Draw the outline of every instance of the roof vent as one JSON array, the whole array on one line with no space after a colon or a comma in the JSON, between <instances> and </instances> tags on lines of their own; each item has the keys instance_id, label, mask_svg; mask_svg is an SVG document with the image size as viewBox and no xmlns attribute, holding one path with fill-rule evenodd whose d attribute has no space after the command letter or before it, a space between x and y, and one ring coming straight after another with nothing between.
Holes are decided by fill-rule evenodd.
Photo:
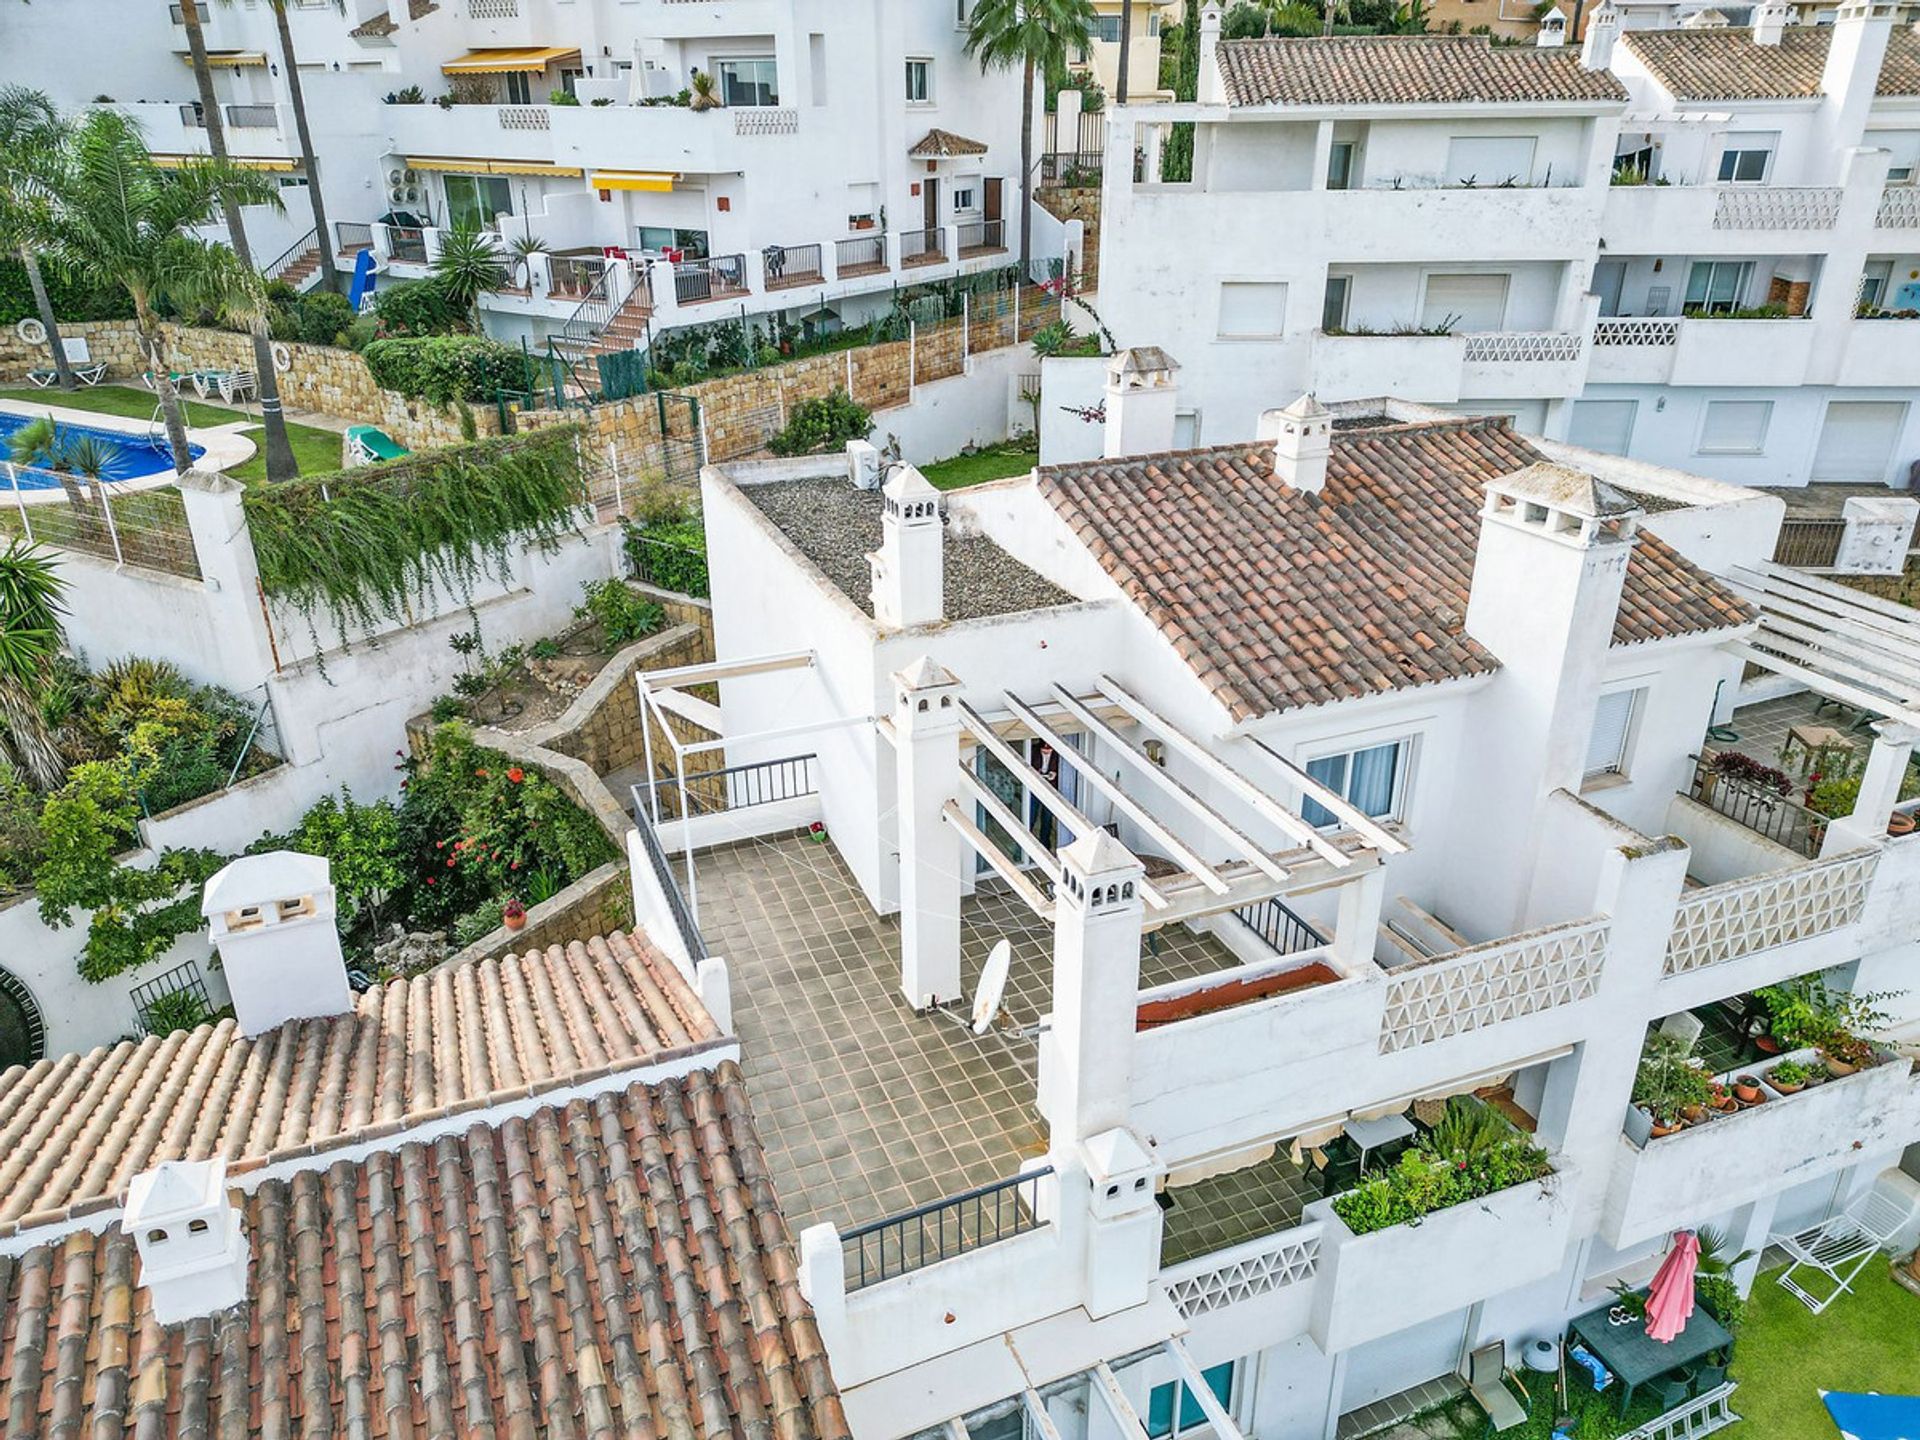
<instances>
[{"instance_id":1,"label":"roof vent","mask_svg":"<svg viewBox=\"0 0 1920 1440\"><path fill-rule=\"evenodd\" d=\"M1283 409L1265 411L1260 416L1257 434L1260 443L1273 445L1274 477L1295 490L1317 495L1325 486L1331 447L1332 415L1310 392Z\"/></svg>"},{"instance_id":2,"label":"roof vent","mask_svg":"<svg viewBox=\"0 0 1920 1440\"><path fill-rule=\"evenodd\" d=\"M135 1176L129 1184L123 1225L133 1236L141 1264L140 1283L149 1290L155 1317L165 1326L212 1316L245 1300L250 1253L239 1212L226 1194L226 1162L223 1157L201 1162L168 1161Z\"/></svg>"},{"instance_id":3,"label":"roof vent","mask_svg":"<svg viewBox=\"0 0 1920 1440\"><path fill-rule=\"evenodd\" d=\"M327 859L287 850L237 858L208 880L201 903L211 942L218 949L242 1031L251 1038L295 1019L329 1017L347 1013L352 1004L335 916L335 894Z\"/></svg>"}]
</instances>

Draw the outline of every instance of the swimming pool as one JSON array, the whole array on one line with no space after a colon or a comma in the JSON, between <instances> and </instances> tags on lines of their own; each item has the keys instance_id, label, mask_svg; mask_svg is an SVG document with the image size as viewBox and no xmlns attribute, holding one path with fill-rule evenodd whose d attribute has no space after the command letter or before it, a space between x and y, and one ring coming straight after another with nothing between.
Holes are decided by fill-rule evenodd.
<instances>
[{"instance_id":1,"label":"swimming pool","mask_svg":"<svg viewBox=\"0 0 1920 1440\"><path fill-rule=\"evenodd\" d=\"M173 471L172 453L162 434L157 443L144 432L125 432L60 421L61 434L70 439L89 437L111 447L112 458L101 477L109 482L137 480ZM0 460L5 458L5 447L11 436L39 417L0 410ZM23 490L41 490L59 488L59 479L44 470L19 468L18 485ZM190 445L190 453L195 460L205 454L204 446ZM4 474L0 472L0 489L7 488Z\"/></svg>"}]
</instances>

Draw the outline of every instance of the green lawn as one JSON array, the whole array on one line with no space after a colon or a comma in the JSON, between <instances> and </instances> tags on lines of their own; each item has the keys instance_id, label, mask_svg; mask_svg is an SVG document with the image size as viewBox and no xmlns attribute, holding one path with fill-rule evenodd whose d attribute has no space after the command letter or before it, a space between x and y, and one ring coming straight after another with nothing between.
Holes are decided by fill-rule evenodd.
<instances>
[{"instance_id":1,"label":"green lawn","mask_svg":"<svg viewBox=\"0 0 1920 1440\"><path fill-rule=\"evenodd\" d=\"M0 399L31 405L46 405L143 420L151 418L157 402L151 391L127 386L105 385L69 394L55 390L0 388ZM288 422L288 433L302 474L328 473L342 468L342 440L339 434L325 429ZM240 410L215 403L184 399L184 419L190 428L223 425L248 416ZM257 448L255 455L228 473L234 478L248 483L266 479L265 457ZM251 428L256 445L259 441L257 424Z\"/></svg>"},{"instance_id":2,"label":"green lawn","mask_svg":"<svg viewBox=\"0 0 1920 1440\"><path fill-rule=\"evenodd\" d=\"M1037 449L1020 441L1009 441L919 467L927 479L938 489L949 490L1028 473L1037 464Z\"/></svg>"}]
</instances>

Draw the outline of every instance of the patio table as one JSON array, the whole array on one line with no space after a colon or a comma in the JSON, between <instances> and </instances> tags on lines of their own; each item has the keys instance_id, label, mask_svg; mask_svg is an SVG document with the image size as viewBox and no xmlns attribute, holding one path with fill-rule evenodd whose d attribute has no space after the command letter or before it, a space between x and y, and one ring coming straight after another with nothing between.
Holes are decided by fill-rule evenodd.
<instances>
[{"instance_id":1,"label":"patio table","mask_svg":"<svg viewBox=\"0 0 1920 1440\"><path fill-rule=\"evenodd\" d=\"M1637 1386L1732 1345L1732 1335L1698 1303L1684 1330L1668 1344L1653 1339L1647 1334L1645 1320L1639 1317L1624 1325L1612 1325L1607 1318L1616 1301L1573 1319L1569 1332L1610 1369L1622 1385L1620 1409L1624 1416Z\"/></svg>"}]
</instances>

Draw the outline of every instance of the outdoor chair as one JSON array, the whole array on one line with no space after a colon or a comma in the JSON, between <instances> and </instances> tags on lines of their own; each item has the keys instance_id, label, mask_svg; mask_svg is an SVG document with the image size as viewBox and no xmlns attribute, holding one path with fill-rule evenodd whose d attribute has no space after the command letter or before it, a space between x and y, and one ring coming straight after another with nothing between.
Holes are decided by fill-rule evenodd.
<instances>
[{"instance_id":1,"label":"outdoor chair","mask_svg":"<svg viewBox=\"0 0 1920 1440\"><path fill-rule=\"evenodd\" d=\"M51 369L30 369L27 373L27 378L36 388L45 389L50 387L57 378L57 372Z\"/></svg>"},{"instance_id":2,"label":"outdoor chair","mask_svg":"<svg viewBox=\"0 0 1920 1440\"><path fill-rule=\"evenodd\" d=\"M1869 1190L1841 1214L1800 1232L1775 1234L1769 1240L1787 1252L1792 1261L1777 1282L1818 1315L1849 1289L1852 1282L1880 1251L1888 1247L1914 1213L1913 1201L1903 1205L1877 1190ZM1823 1297L1808 1290L1795 1276L1804 1269L1826 1276Z\"/></svg>"},{"instance_id":3,"label":"outdoor chair","mask_svg":"<svg viewBox=\"0 0 1920 1440\"><path fill-rule=\"evenodd\" d=\"M256 392L256 376L250 369L221 373L215 382L222 400L231 403L238 399L251 398Z\"/></svg>"},{"instance_id":4,"label":"outdoor chair","mask_svg":"<svg viewBox=\"0 0 1920 1440\"><path fill-rule=\"evenodd\" d=\"M1691 1368L1686 1375L1695 1395L1705 1394L1725 1383L1728 1375L1728 1366L1724 1364L1702 1364Z\"/></svg>"},{"instance_id":5,"label":"outdoor chair","mask_svg":"<svg viewBox=\"0 0 1920 1440\"><path fill-rule=\"evenodd\" d=\"M1689 1398L1691 1387L1690 1380L1683 1374L1659 1376L1647 1382L1646 1387L1659 1401L1663 1412L1674 1409Z\"/></svg>"},{"instance_id":6,"label":"outdoor chair","mask_svg":"<svg viewBox=\"0 0 1920 1440\"><path fill-rule=\"evenodd\" d=\"M1490 1427L1494 1432L1503 1432L1525 1424L1528 1418L1526 1389L1519 1378L1506 1364L1505 1342L1496 1341L1463 1355L1458 1372L1473 1398L1487 1414Z\"/></svg>"},{"instance_id":7,"label":"outdoor chair","mask_svg":"<svg viewBox=\"0 0 1920 1440\"><path fill-rule=\"evenodd\" d=\"M72 367L72 373L84 385L91 387L99 385L106 375L109 366L104 362L95 362L90 364Z\"/></svg>"}]
</instances>

